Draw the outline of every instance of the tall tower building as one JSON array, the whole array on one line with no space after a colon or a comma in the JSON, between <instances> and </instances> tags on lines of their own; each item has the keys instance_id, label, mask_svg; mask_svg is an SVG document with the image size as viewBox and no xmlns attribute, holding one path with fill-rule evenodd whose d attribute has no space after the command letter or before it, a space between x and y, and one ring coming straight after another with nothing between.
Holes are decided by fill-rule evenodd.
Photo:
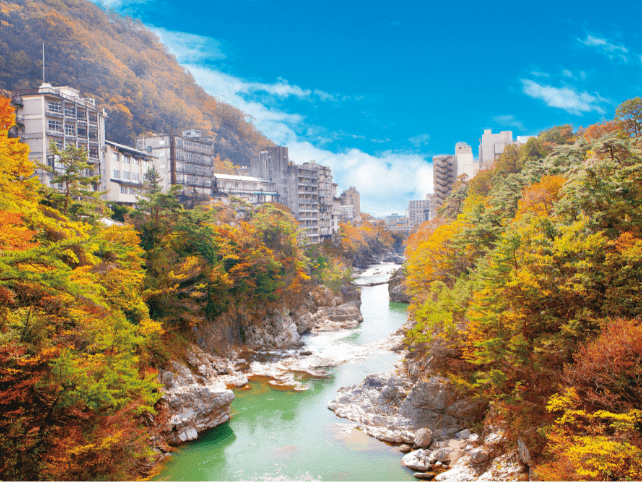
<instances>
[{"instance_id":1,"label":"tall tower building","mask_svg":"<svg viewBox=\"0 0 642 482\"><path fill-rule=\"evenodd\" d=\"M361 217L360 202L360 194L353 185L352 187L342 193L340 197L341 201L341 205L352 205L354 208L354 213L355 217Z\"/></svg>"},{"instance_id":2,"label":"tall tower building","mask_svg":"<svg viewBox=\"0 0 642 482\"><path fill-rule=\"evenodd\" d=\"M260 151L259 155L251 160L251 165L250 170L252 176L274 182L276 186L276 191L279 197L279 202L293 209L299 194L294 192L294 178L289 169L290 165L288 148L283 146L275 146L266 148Z\"/></svg>"},{"instance_id":3,"label":"tall tower building","mask_svg":"<svg viewBox=\"0 0 642 482\"><path fill-rule=\"evenodd\" d=\"M431 213L436 217L436 210L441 206L452 190L456 178L457 168L457 163L456 156L452 155L438 155L433 157L433 179L434 185L433 196L433 204L431 207Z\"/></svg>"}]
</instances>

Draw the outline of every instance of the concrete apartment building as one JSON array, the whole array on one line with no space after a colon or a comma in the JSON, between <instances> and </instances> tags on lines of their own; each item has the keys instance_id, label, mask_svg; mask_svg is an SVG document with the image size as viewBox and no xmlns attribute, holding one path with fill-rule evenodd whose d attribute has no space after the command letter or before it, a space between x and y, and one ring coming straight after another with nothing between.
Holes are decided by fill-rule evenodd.
<instances>
[{"instance_id":1,"label":"concrete apartment building","mask_svg":"<svg viewBox=\"0 0 642 482\"><path fill-rule=\"evenodd\" d=\"M336 192L338 186L333 180L331 170L328 166L324 166L318 165L318 172L319 178L318 182L319 204L319 235L321 241L332 238L332 235L339 231L334 228L335 223L333 216Z\"/></svg>"},{"instance_id":2,"label":"concrete apartment building","mask_svg":"<svg viewBox=\"0 0 642 482\"><path fill-rule=\"evenodd\" d=\"M333 183L330 167L319 165L312 161L298 165L290 161L287 147L276 146L263 149L251 163L251 172L253 176L275 183L278 202L288 207L292 212L302 231L303 243L317 243L330 238L337 233L340 214L335 205L335 200L337 184Z\"/></svg>"},{"instance_id":3,"label":"concrete apartment building","mask_svg":"<svg viewBox=\"0 0 642 482\"><path fill-rule=\"evenodd\" d=\"M341 205L351 205L354 207L355 217L361 217L360 202L360 193L352 186L341 194L340 199Z\"/></svg>"},{"instance_id":4,"label":"concrete apartment building","mask_svg":"<svg viewBox=\"0 0 642 482\"><path fill-rule=\"evenodd\" d=\"M291 172L294 176L294 185L298 185L298 198L293 207L289 206L292 210L302 230L303 242L310 244L315 244L321 242L319 222L320 215L319 192L319 167L314 161L300 165L291 165Z\"/></svg>"},{"instance_id":5,"label":"concrete apartment building","mask_svg":"<svg viewBox=\"0 0 642 482\"><path fill-rule=\"evenodd\" d=\"M291 208L298 198L298 192L295 192L293 183L291 182L294 178L290 169L291 164L289 160L288 147L276 146L266 148L260 151L259 155L251 160L250 172L251 176L269 181L275 183L277 195L279 196L279 202Z\"/></svg>"},{"instance_id":6,"label":"concrete apartment building","mask_svg":"<svg viewBox=\"0 0 642 482\"><path fill-rule=\"evenodd\" d=\"M100 190L105 192L101 199L121 205L136 206L139 200L138 196L145 181L145 174L154 164L157 159L148 153L110 141L106 141L104 173L101 179Z\"/></svg>"},{"instance_id":7,"label":"concrete apartment building","mask_svg":"<svg viewBox=\"0 0 642 482\"><path fill-rule=\"evenodd\" d=\"M237 197L246 201L256 207L265 203L277 200L276 186L274 182L247 176L233 175L214 173L213 195L216 197Z\"/></svg>"},{"instance_id":8,"label":"concrete apartment building","mask_svg":"<svg viewBox=\"0 0 642 482\"><path fill-rule=\"evenodd\" d=\"M437 214L437 210L449 195L456 179L457 165L456 156L452 155L438 155L433 157L433 181L434 187L432 204L430 210L434 219Z\"/></svg>"},{"instance_id":9,"label":"concrete apartment building","mask_svg":"<svg viewBox=\"0 0 642 482\"><path fill-rule=\"evenodd\" d=\"M94 168L86 175L104 175L105 127L106 112L96 109L95 100L91 98L82 98L78 90L68 86L54 87L48 83L43 83L39 88L17 90L12 93L12 103L16 109L16 127L11 133L20 137L22 141L30 146L29 159L36 163L41 163L54 168L60 168L51 152L50 145L52 141L60 151L70 145L84 148L88 154L88 161ZM36 172L42 184L52 187L62 187L52 185L53 174L37 168Z\"/></svg>"},{"instance_id":10,"label":"concrete apartment building","mask_svg":"<svg viewBox=\"0 0 642 482\"><path fill-rule=\"evenodd\" d=\"M164 135L154 135L147 137L139 137L136 142L136 148L158 158L157 167L163 180L163 187L167 190L172 185L183 185L183 194L189 196L195 194L208 197L212 193L213 173L213 143L201 131L195 130L182 131L182 136Z\"/></svg>"},{"instance_id":11,"label":"concrete apartment building","mask_svg":"<svg viewBox=\"0 0 642 482\"><path fill-rule=\"evenodd\" d=\"M430 219L430 200L425 199L423 200L413 200L409 201L408 214L409 223L411 226L418 225Z\"/></svg>"},{"instance_id":12,"label":"concrete apartment building","mask_svg":"<svg viewBox=\"0 0 642 482\"><path fill-rule=\"evenodd\" d=\"M455 160L457 168L455 177L457 178L465 174L469 180L475 177L480 165L479 160L475 160L473 156L472 147L464 142L458 142L455 146Z\"/></svg>"}]
</instances>

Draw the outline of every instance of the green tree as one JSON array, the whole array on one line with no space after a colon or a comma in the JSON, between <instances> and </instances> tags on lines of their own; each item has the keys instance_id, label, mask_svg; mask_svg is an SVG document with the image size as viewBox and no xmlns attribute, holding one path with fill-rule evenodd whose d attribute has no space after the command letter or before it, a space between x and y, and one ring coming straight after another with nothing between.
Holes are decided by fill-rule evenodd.
<instances>
[{"instance_id":1,"label":"green tree","mask_svg":"<svg viewBox=\"0 0 642 482\"><path fill-rule=\"evenodd\" d=\"M53 153L54 166L41 165L40 167L53 174L52 184L61 185L60 189L52 188L48 190L46 196L51 205L65 216L69 215L76 220L82 217L96 218L105 214L106 210L105 202L100 199L102 193L97 190L101 175L93 175L94 166L87 162L87 152L84 148L69 145L61 152L52 140L49 151Z\"/></svg>"},{"instance_id":2,"label":"green tree","mask_svg":"<svg viewBox=\"0 0 642 482\"><path fill-rule=\"evenodd\" d=\"M635 97L637 98L630 99L620 104L616 110L616 114L615 116L616 120L620 122L626 132L633 137L638 137L642 132L642 97Z\"/></svg>"}]
</instances>

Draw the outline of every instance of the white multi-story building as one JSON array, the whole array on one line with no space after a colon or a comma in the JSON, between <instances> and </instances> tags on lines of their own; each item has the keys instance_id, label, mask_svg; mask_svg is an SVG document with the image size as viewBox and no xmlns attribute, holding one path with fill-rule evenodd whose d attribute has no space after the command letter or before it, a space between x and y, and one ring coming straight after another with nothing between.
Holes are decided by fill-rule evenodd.
<instances>
[{"instance_id":1,"label":"white multi-story building","mask_svg":"<svg viewBox=\"0 0 642 482\"><path fill-rule=\"evenodd\" d=\"M455 146L456 169L457 169L455 178L458 178L465 174L469 179L473 179L479 169L479 160L475 160L473 156L472 147L464 142L458 142Z\"/></svg>"},{"instance_id":2,"label":"white multi-story building","mask_svg":"<svg viewBox=\"0 0 642 482\"><path fill-rule=\"evenodd\" d=\"M229 197L237 197L246 201L255 206L270 202L277 200L276 183L253 177L214 173L214 180L213 195L217 196L221 195Z\"/></svg>"},{"instance_id":3,"label":"white multi-story building","mask_svg":"<svg viewBox=\"0 0 642 482\"><path fill-rule=\"evenodd\" d=\"M409 224L412 226L420 224L430 219L430 201L426 199L422 200L413 200L409 201L408 214Z\"/></svg>"},{"instance_id":4,"label":"white multi-story building","mask_svg":"<svg viewBox=\"0 0 642 482\"><path fill-rule=\"evenodd\" d=\"M140 193L145 180L145 173L154 166L156 158L148 153L110 141L106 141L105 164L104 174L101 179L100 190L105 192L101 199L122 205L135 206L138 202Z\"/></svg>"},{"instance_id":5,"label":"white multi-story building","mask_svg":"<svg viewBox=\"0 0 642 482\"><path fill-rule=\"evenodd\" d=\"M16 127L12 130L12 134L20 137L22 141L30 146L29 159L34 162L43 164L56 169L62 169L51 152L50 145L52 141L60 151L70 145L83 148L88 154L88 162L94 167L87 175L104 175L105 127L106 112L97 110L94 99L81 97L78 90L68 86L54 87L48 83L43 83L39 88L18 90L12 92L12 103L16 109ZM41 169L36 169L36 173L44 185L52 187L62 187L51 185L54 174Z\"/></svg>"}]
</instances>

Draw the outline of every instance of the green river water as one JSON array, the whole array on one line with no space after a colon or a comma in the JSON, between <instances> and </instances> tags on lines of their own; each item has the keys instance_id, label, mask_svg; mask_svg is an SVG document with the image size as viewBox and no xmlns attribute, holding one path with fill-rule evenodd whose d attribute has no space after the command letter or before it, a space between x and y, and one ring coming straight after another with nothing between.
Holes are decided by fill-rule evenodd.
<instances>
[{"instance_id":1,"label":"green river water","mask_svg":"<svg viewBox=\"0 0 642 482\"><path fill-rule=\"evenodd\" d=\"M369 344L385 338L403 325L407 318L405 305L389 303L387 285L362 287L362 303L363 323L356 329L304 337L307 347L314 352L346 359L345 363L328 369L332 375L328 378L307 380L311 389L301 392L274 389L265 381L251 381L251 390L237 389L232 406L232 420L201 435L198 440L181 446L165 465L159 476L160 480L414 480L411 470L401 467L401 454L397 447L389 446L354 429L355 423L338 417L327 408L327 402L336 397L338 388L359 383L367 374L390 371L398 358L398 354L367 348ZM356 282L383 281L398 265L383 264L369 269ZM382 274L372 276L377 270Z\"/></svg>"}]
</instances>

